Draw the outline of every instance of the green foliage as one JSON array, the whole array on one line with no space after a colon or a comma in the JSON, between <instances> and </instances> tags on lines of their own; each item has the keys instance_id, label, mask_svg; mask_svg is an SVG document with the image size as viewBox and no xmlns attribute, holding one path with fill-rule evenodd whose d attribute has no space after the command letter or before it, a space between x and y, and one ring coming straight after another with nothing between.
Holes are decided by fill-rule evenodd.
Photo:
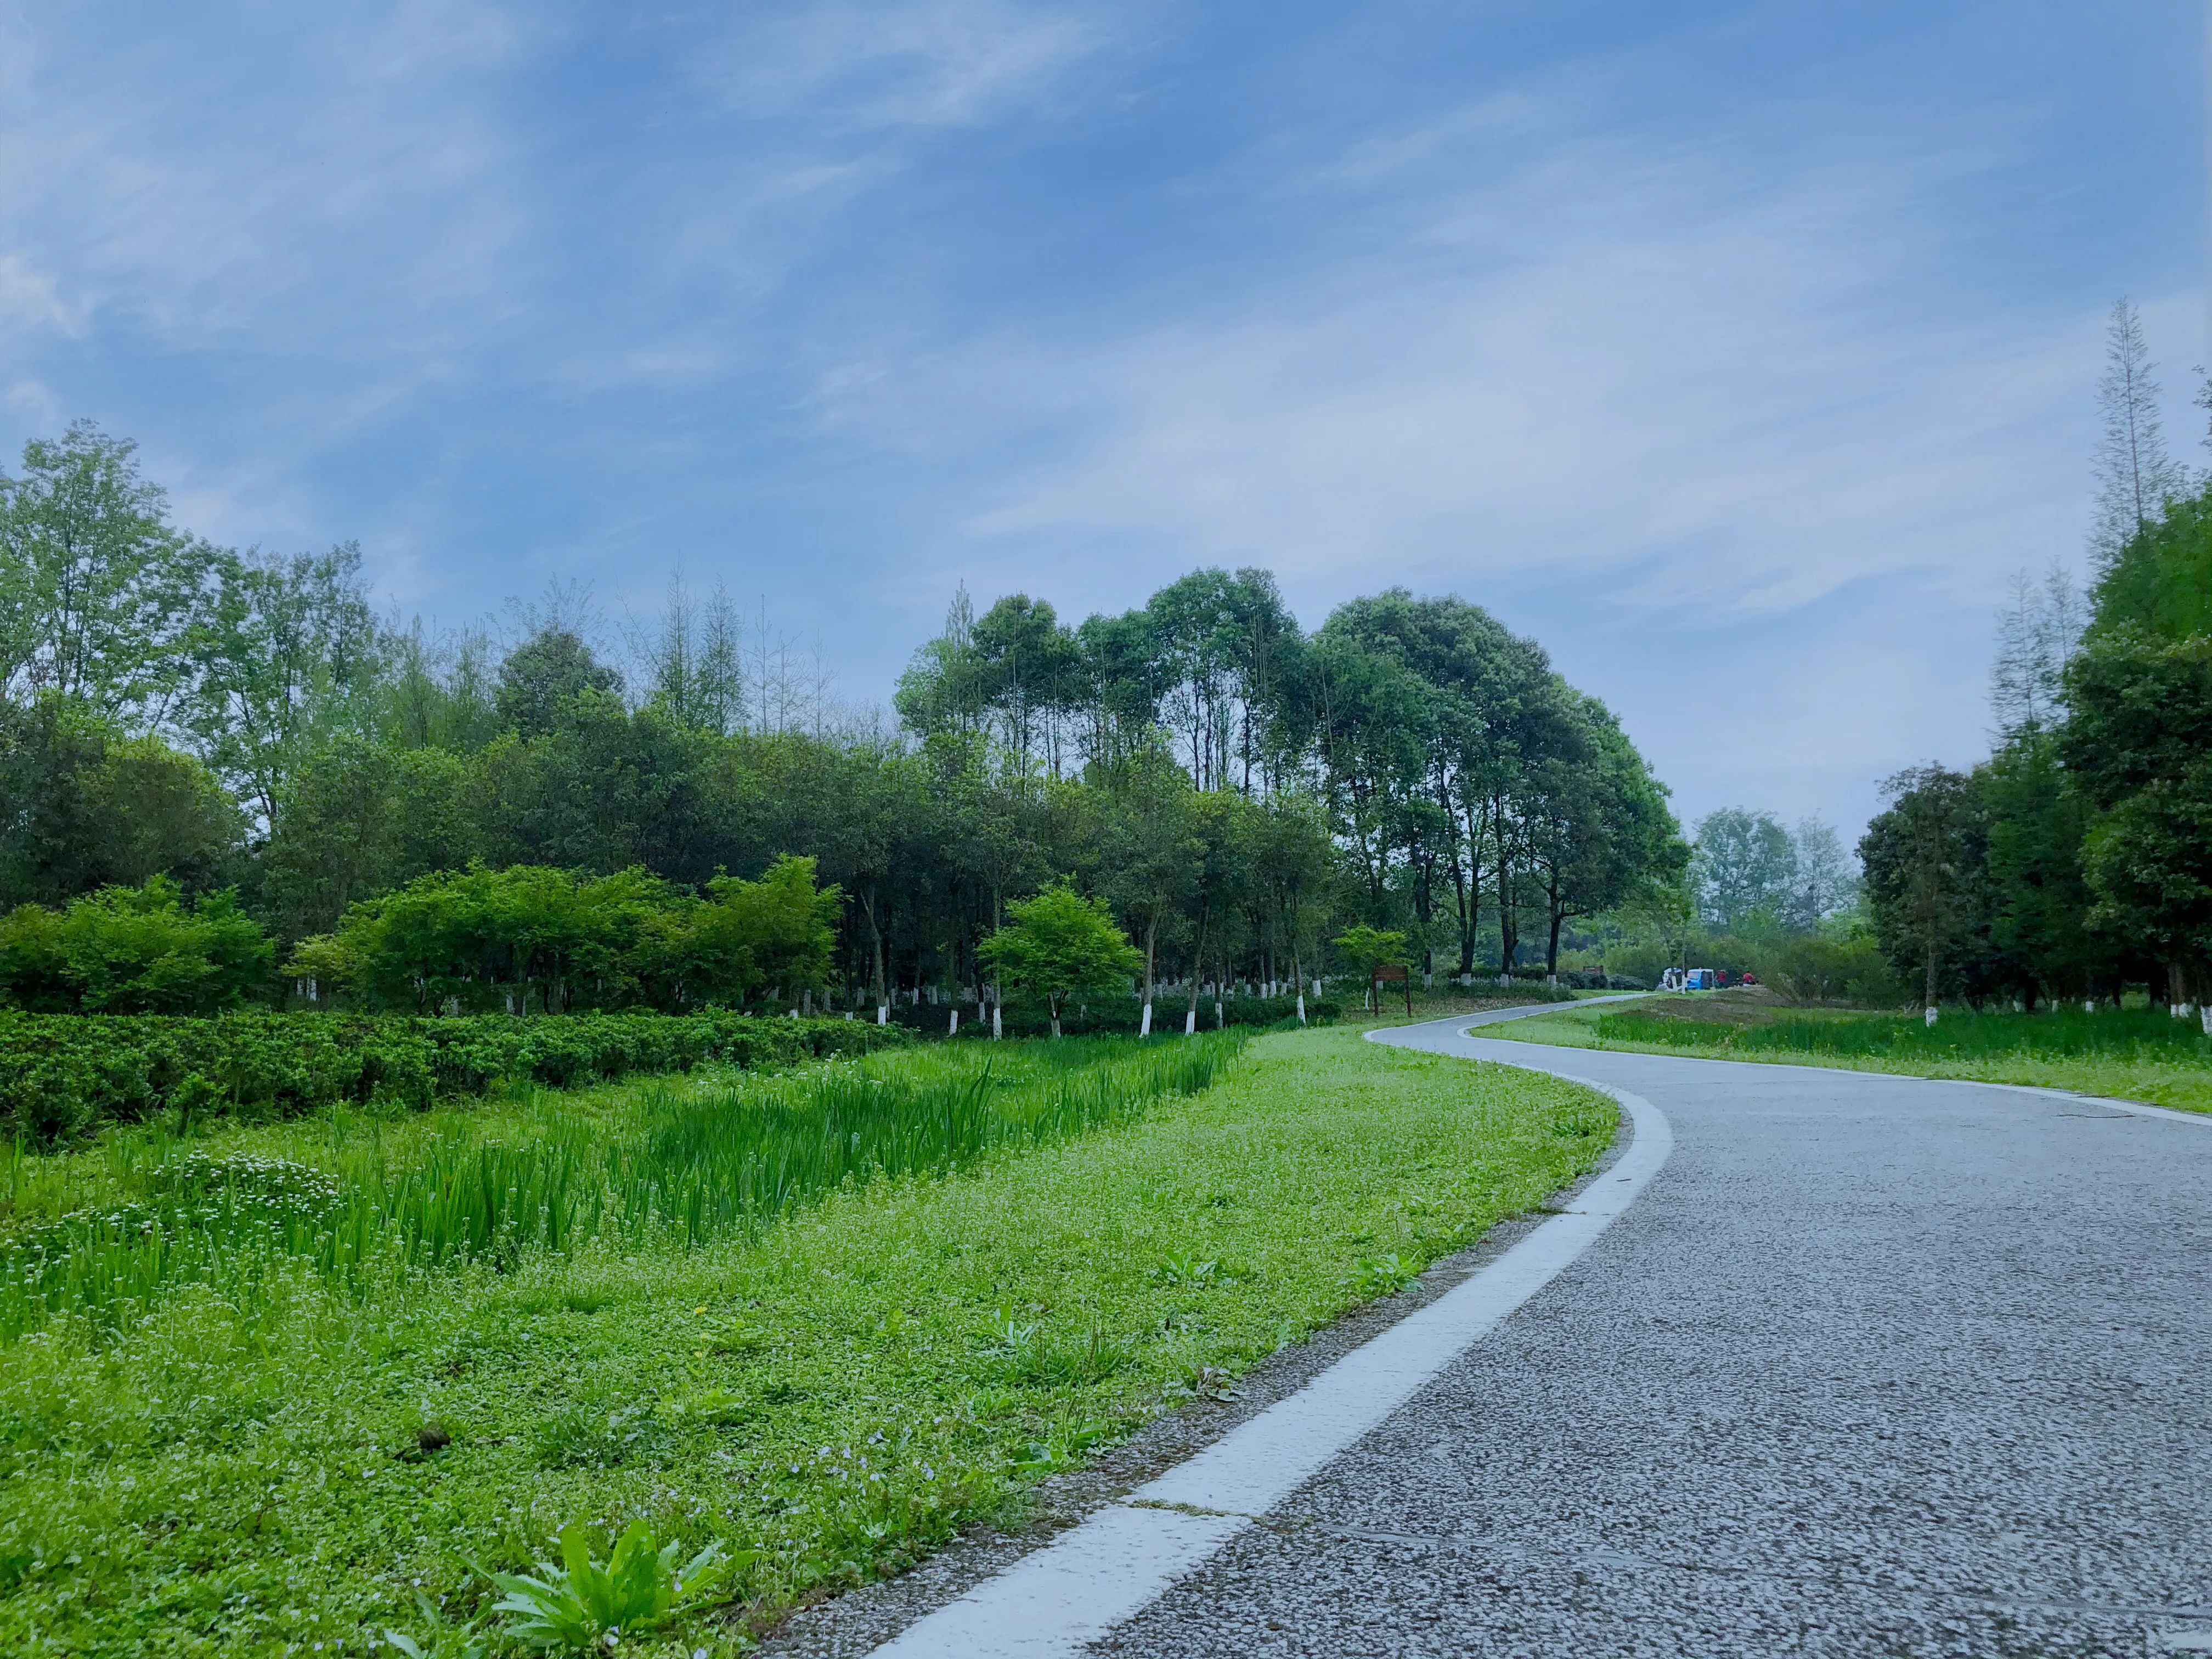
<instances>
[{"instance_id":1,"label":"green foliage","mask_svg":"<svg viewBox=\"0 0 2212 1659\"><path fill-rule=\"evenodd\" d=\"M963 590L900 686L901 734L840 720L762 620L757 639L720 592L696 604L678 581L656 634L635 641L633 681L600 655L588 605L556 593L503 656L481 635L376 623L357 549L276 557L209 548L168 525L161 491L137 476L131 448L85 427L27 449L22 476L0 484L0 901L55 902L166 873L189 891L234 884L243 905L319 982L352 981L386 1007L693 1007L834 985L887 1007L928 988L985 988L981 940L1057 872L1107 901L1144 951L1146 981L1300 983L1344 920L1406 933L1422 968L1455 936L1463 972L1494 936L1501 969L1522 968L1525 931L1555 967L1563 926L1677 875L1684 853L1661 789L1607 709L1565 684L1540 650L1472 605L1394 592L1352 602L1307 638L1267 570L1194 570L1127 612L1068 626L1042 598L1011 593L978 613ZM451 887L477 865L663 883L637 916L583 917L578 892L468 896ZM813 920L767 917L786 854L815 860ZM560 915L532 938L477 926L495 896ZM404 939L349 921L356 906L391 899L422 926Z\"/></svg>"},{"instance_id":2,"label":"green foliage","mask_svg":"<svg viewBox=\"0 0 2212 1659\"><path fill-rule=\"evenodd\" d=\"M0 1650L143 1654L360 1650L366 1632L392 1628L439 1659L507 1647L480 1568L532 1577L559 1529L584 1517L597 1553L638 1519L683 1559L713 1544L731 1560L704 1610L673 1609L654 1637L625 1637L616 1651L732 1654L749 1645L737 1611L770 1621L799 1600L897 1571L969 1526L1007 1522L1024 1488L1328 1323L1358 1299L1360 1261L1426 1265L1543 1200L1601 1152L1617 1113L1609 1102L1575 1087L1318 1032L1261 1038L1210 1088L943 1175L829 1188L770 1227L734 1228L697 1247L663 1235L525 1258L504 1273L479 1262L411 1269L372 1257L335 1288L296 1258L212 1256L218 1278L161 1289L148 1316L52 1322L0 1370L0 1553L21 1569L0 1605ZM481 1104L391 1123L349 1115L222 1132L211 1149L316 1163L349 1192L410 1176L434 1149L527 1142L573 1120L633 1146L678 1086L655 1084ZM1131 1044L909 1048L866 1062L890 1091L957 1083L988 1062L1003 1110L1071 1088ZM167 1156L136 1133L17 1173L13 1231L38 1203L109 1212L144 1179L125 1155ZM648 1431L622 1462L546 1465L537 1455L541 1426L586 1406ZM1170 1283L1151 1271L1170 1257L1219 1267Z\"/></svg>"},{"instance_id":3,"label":"green foliage","mask_svg":"<svg viewBox=\"0 0 2212 1659\"><path fill-rule=\"evenodd\" d=\"M1406 960L1407 939L1402 932L1382 930L1360 923L1339 934L1333 942L1338 951L1368 973L1378 966L1402 963Z\"/></svg>"},{"instance_id":4,"label":"green foliage","mask_svg":"<svg viewBox=\"0 0 2212 1659\"><path fill-rule=\"evenodd\" d=\"M1121 988L1144 969L1144 959L1122 934L1104 902L1084 898L1067 881L1054 883L1034 897L1009 906L1010 922L981 942L978 959L1006 981L1046 1000L1057 1036L1060 1009L1066 997L1079 991Z\"/></svg>"},{"instance_id":5,"label":"green foliage","mask_svg":"<svg viewBox=\"0 0 2212 1659\"><path fill-rule=\"evenodd\" d=\"M1835 938L1807 934L1784 941L1759 960L1759 980L1790 1001L1802 1004L1843 1002L1872 1006L1897 1003L1904 995L1876 942L1871 937Z\"/></svg>"},{"instance_id":6,"label":"green foliage","mask_svg":"<svg viewBox=\"0 0 2212 1659\"><path fill-rule=\"evenodd\" d=\"M551 732L574 720L589 699L610 700L621 691L623 681L619 672L598 662L586 643L571 629L556 626L541 629L507 655L499 672L495 702L498 714L507 726L526 739Z\"/></svg>"},{"instance_id":7,"label":"green foliage","mask_svg":"<svg viewBox=\"0 0 2212 1659\"><path fill-rule=\"evenodd\" d=\"M0 917L0 1006L43 1013L208 1013L260 999L270 990L275 948L228 890L188 902L174 884L158 875L139 888L110 887L75 901L60 912L26 904Z\"/></svg>"},{"instance_id":8,"label":"green foliage","mask_svg":"<svg viewBox=\"0 0 2212 1659\"><path fill-rule=\"evenodd\" d=\"M210 1019L0 1014L0 1132L42 1145L67 1139L106 1123L136 1121L159 1115L289 1116L336 1103L386 1101L421 1108L439 1098L479 1096L500 1080L567 1087L623 1076L686 1071L706 1062L760 1069L830 1054L855 1054L906 1038L903 1032L853 1021L768 1019L722 1012L684 1016L592 1014L564 1019L239 1013Z\"/></svg>"},{"instance_id":9,"label":"green foliage","mask_svg":"<svg viewBox=\"0 0 2212 1659\"><path fill-rule=\"evenodd\" d=\"M450 1007L548 1012L647 1006L671 1012L738 1004L769 988L796 994L826 982L841 898L836 889L817 890L813 859L781 857L757 883L725 876L710 880L705 901L679 893L641 867L599 877L532 866L422 875L391 894L356 905L334 934L302 942L287 971L351 993L371 1006L429 1012Z\"/></svg>"},{"instance_id":10,"label":"green foliage","mask_svg":"<svg viewBox=\"0 0 2212 1659\"><path fill-rule=\"evenodd\" d=\"M165 872L195 890L211 885L243 842L245 821L236 805L204 766L151 738L134 736L83 702L50 694L26 705L0 702L0 906L25 902L58 904L105 885L136 886Z\"/></svg>"},{"instance_id":11,"label":"green foliage","mask_svg":"<svg viewBox=\"0 0 2212 1659\"><path fill-rule=\"evenodd\" d=\"M586 1529L573 1522L557 1534L561 1565L539 1562L537 1576L497 1573L488 1575L503 1595L493 1612L507 1616L503 1629L509 1638L537 1650L573 1652L594 1650L658 1629L683 1606L700 1601L729 1565L712 1543L679 1565L680 1543L659 1544L651 1526L641 1518L623 1530L605 1563L593 1558Z\"/></svg>"},{"instance_id":12,"label":"green foliage","mask_svg":"<svg viewBox=\"0 0 2212 1659\"><path fill-rule=\"evenodd\" d=\"M187 643L216 552L168 525L165 493L138 473L133 443L109 438L89 422L79 422L58 441L33 440L25 446L21 476L0 475L0 698L28 699L49 692L81 703L101 717L157 714L184 684L190 666Z\"/></svg>"},{"instance_id":13,"label":"green foliage","mask_svg":"<svg viewBox=\"0 0 2212 1659\"><path fill-rule=\"evenodd\" d=\"M708 901L680 905L669 914L654 948L653 978L657 1005L740 1004L763 989L773 988L794 1000L802 989L821 990L828 982L842 896L836 887L817 888L815 859L787 855L778 858L758 882L720 875L708 883Z\"/></svg>"}]
</instances>

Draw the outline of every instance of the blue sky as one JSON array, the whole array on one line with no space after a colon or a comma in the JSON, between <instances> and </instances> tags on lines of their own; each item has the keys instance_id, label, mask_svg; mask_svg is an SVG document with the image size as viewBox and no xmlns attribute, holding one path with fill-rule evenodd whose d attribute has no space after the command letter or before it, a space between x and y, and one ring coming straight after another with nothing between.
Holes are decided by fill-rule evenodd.
<instances>
[{"instance_id":1,"label":"blue sky","mask_svg":"<svg viewBox=\"0 0 2212 1659\"><path fill-rule=\"evenodd\" d=\"M2103 318L2121 294L2140 305L2166 387L2175 449L2203 462L2190 392L2207 346L2203 8L2185 3L1662 3L1066 4L981 0L643 8L387 4L17 7L0 24L0 447L85 416L135 439L187 526L221 542L290 551L357 538L384 602L457 623L560 580L587 583L611 622L650 615L678 568L820 647L847 700L878 702L953 590L1038 592L1070 617L1124 607L1199 564L1269 565L1309 627L1343 599L1394 581L1487 605L1618 710L1689 817L1737 802L1858 826L1899 765L1982 753L1992 613L2011 571L2081 556Z\"/></svg>"}]
</instances>

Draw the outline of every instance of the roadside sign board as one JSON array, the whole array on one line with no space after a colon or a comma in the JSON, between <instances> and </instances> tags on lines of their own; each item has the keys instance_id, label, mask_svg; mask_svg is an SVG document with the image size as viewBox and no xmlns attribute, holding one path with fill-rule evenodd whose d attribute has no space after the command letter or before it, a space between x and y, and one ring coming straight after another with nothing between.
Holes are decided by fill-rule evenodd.
<instances>
[{"instance_id":1,"label":"roadside sign board","mask_svg":"<svg viewBox=\"0 0 2212 1659\"><path fill-rule=\"evenodd\" d=\"M1381 987L1389 983L1403 984L1406 1012L1409 1018L1412 1012L1410 996L1410 969L1403 964L1378 964L1372 969L1371 986L1375 1010L1379 1013L1381 1006Z\"/></svg>"}]
</instances>

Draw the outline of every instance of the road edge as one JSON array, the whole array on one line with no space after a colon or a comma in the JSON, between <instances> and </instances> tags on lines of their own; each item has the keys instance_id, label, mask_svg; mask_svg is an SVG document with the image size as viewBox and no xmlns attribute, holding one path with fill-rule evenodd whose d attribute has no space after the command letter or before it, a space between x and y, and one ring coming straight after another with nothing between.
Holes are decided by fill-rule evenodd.
<instances>
[{"instance_id":1,"label":"road edge","mask_svg":"<svg viewBox=\"0 0 2212 1659\"><path fill-rule=\"evenodd\" d=\"M1516 1068L1558 1077L1612 1098L1629 1117L1633 1138L1598 1183L1583 1189L1578 1206L1553 1217L1442 1297L1408 1315L1216 1441L907 1627L872 1651L884 1659L1056 1659L1073 1653L1137 1613L1305 1484L1581 1256L1643 1191L1672 1152L1673 1130L1663 1113L1639 1095L1593 1080L1522 1065ZM1455 1037L1476 1023L1466 1016L1366 1032L1368 1041L1419 1049L1425 1045L1395 1040L1441 1024Z\"/></svg>"}]
</instances>

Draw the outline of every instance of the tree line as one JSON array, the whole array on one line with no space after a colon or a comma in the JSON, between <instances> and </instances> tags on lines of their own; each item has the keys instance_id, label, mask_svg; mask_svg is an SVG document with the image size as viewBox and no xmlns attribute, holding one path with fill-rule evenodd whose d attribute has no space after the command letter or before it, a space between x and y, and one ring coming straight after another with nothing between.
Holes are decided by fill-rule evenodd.
<instances>
[{"instance_id":1,"label":"tree line","mask_svg":"<svg viewBox=\"0 0 2212 1659\"><path fill-rule=\"evenodd\" d=\"M1860 849L1882 948L1923 1001L2108 1002L2137 984L2178 1013L2212 1000L2212 477L2174 461L2161 440L2157 386L2138 321L2124 301L2114 309L2100 398L2103 422L2091 582L2084 592L2057 567L2043 579L2018 578L2002 616L1991 697L1996 727L1992 755L1967 771L1929 763L1887 781L1888 807L1871 822Z\"/></svg>"},{"instance_id":2,"label":"tree line","mask_svg":"<svg viewBox=\"0 0 2212 1659\"><path fill-rule=\"evenodd\" d=\"M270 973L307 994L428 1008L975 1001L993 976L984 943L1022 901L1064 879L1126 930L1144 998L1170 986L1195 1011L1201 985L1286 990L1325 970L1334 934L1353 922L1402 930L1426 975L1551 970L1579 921L1679 882L1688 856L1660 785L1608 711L1478 605L1394 590L1343 605L1304 632L1264 569L1194 572L1128 612L1064 624L1045 600L1014 593L977 613L963 592L899 681L890 715L841 710L817 665L726 599L674 585L662 614L613 652L574 592L516 609L501 644L489 627L442 633L374 613L356 547L283 558L215 547L179 529L127 444L86 425L26 447L20 472L0 480L0 903L49 912L0 932L0 986L36 979L51 1001L136 927L143 957L216 901L225 939L243 918L270 939ZM757 890L798 878L820 902L778 911Z\"/></svg>"}]
</instances>

